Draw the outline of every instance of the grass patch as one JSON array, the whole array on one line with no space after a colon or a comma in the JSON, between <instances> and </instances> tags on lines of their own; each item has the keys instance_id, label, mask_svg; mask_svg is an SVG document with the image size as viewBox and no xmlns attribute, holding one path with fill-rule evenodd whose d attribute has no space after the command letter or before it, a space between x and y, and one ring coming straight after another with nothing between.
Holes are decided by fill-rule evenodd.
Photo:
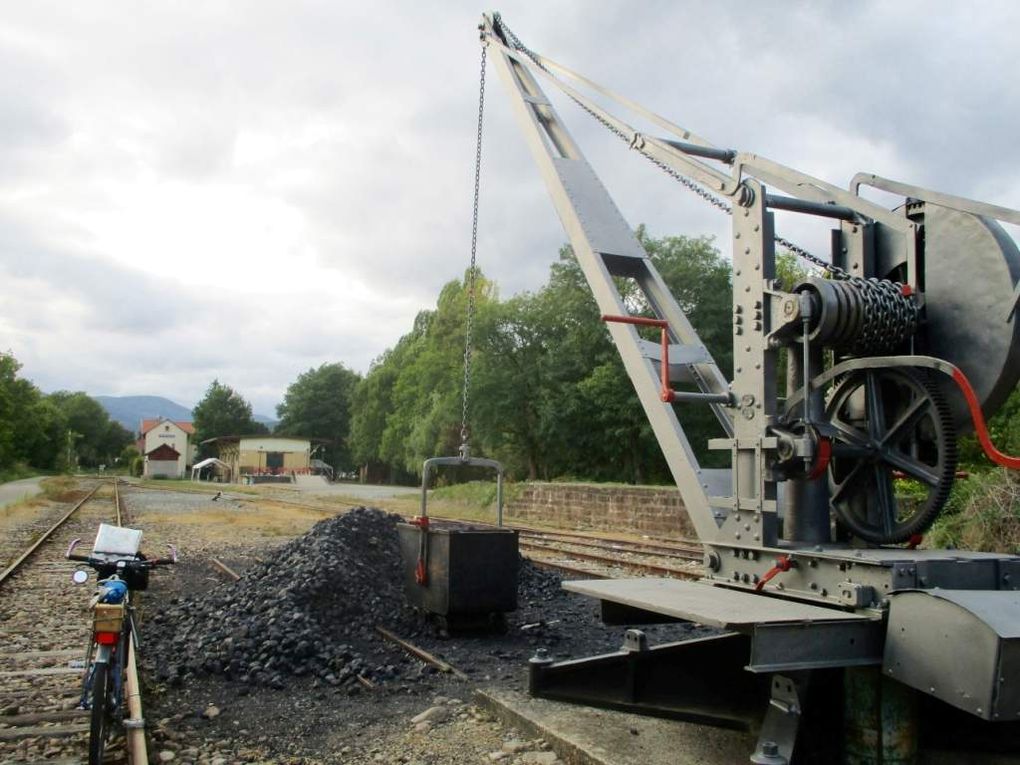
<instances>
[{"instance_id":1,"label":"grass patch","mask_svg":"<svg viewBox=\"0 0 1020 765\"><path fill-rule=\"evenodd\" d=\"M185 526L200 531L203 541L235 542L241 539L249 539L253 536L272 537L295 537L308 531L314 523L337 514L329 509L318 510L299 508L267 500L258 502L254 507L241 510L219 509L204 509L198 512L152 512L140 514L141 521L146 528L164 525L175 527Z\"/></svg>"},{"instance_id":2,"label":"grass patch","mask_svg":"<svg viewBox=\"0 0 1020 765\"><path fill-rule=\"evenodd\" d=\"M497 498L497 485L495 481L471 481L469 482L435 488L430 494L430 500L447 504L458 504L483 509L495 509ZM504 482L503 488L504 500L504 505L519 497L522 490L519 484Z\"/></svg>"},{"instance_id":3,"label":"grass patch","mask_svg":"<svg viewBox=\"0 0 1020 765\"><path fill-rule=\"evenodd\" d=\"M973 474L967 480L957 481L946 509L930 530L927 541L930 547L953 548L1011 554L1020 554L1020 476L1008 469L997 469L985 473Z\"/></svg>"},{"instance_id":4,"label":"grass patch","mask_svg":"<svg viewBox=\"0 0 1020 765\"><path fill-rule=\"evenodd\" d=\"M233 494L243 494L258 495L259 493L256 489L233 483L219 483L195 482L188 479L174 479L162 478L160 479L143 479L132 484L141 488L159 489L202 494L214 494L218 492L223 492Z\"/></svg>"},{"instance_id":5,"label":"grass patch","mask_svg":"<svg viewBox=\"0 0 1020 765\"><path fill-rule=\"evenodd\" d=\"M0 471L0 483L4 483L31 477L37 476L44 472L30 467L23 463L18 463Z\"/></svg>"},{"instance_id":6,"label":"grass patch","mask_svg":"<svg viewBox=\"0 0 1020 765\"><path fill-rule=\"evenodd\" d=\"M77 479L66 475L59 475L42 480L40 485L42 489L42 497L48 500L62 503L74 501L81 497L82 491Z\"/></svg>"},{"instance_id":7,"label":"grass patch","mask_svg":"<svg viewBox=\"0 0 1020 765\"><path fill-rule=\"evenodd\" d=\"M473 481L436 488L430 492L428 505L430 515L489 523L495 523L497 515L497 485L494 479L489 481ZM508 504L520 497L523 490L522 484L504 482L503 489L504 516Z\"/></svg>"},{"instance_id":8,"label":"grass patch","mask_svg":"<svg viewBox=\"0 0 1020 765\"><path fill-rule=\"evenodd\" d=\"M33 495L26 493L20 498L0 508L0 517L6 522L18 521L16 522L29 521L36 514L45 503L50 502L66 503L81 497L81 491L75 491L77 484L75 479L65 476L57 476L43 479L40 484L41 493Z\"/></svg>"}]
</instances>

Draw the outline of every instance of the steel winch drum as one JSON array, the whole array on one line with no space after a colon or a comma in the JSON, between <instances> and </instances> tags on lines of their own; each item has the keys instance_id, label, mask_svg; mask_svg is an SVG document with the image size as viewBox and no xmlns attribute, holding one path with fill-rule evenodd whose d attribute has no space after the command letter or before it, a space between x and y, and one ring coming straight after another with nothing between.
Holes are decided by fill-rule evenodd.
<instances>
[{"instance_id":1,"label":"steel winch drum","mask_svg":"<svg viewBox=\"0 0 1020 765\"><path fill-rule=\"evenodd\" d=\"M945 359L961 369L974 387L986 417L993 415L1001 406L1020 380L1020 323L1015 310L1017 282L1020 278L1020 251L1011 236L994 220L926 202L923 206L924 242L923 290L925 297L925 321L918 339L917 352ZM973 431L973 424L962 395L949 378L937 381L951 406L957 431L963 433ZM883 264L893 269L901 264Z\"/></svg>"}]
</instances>

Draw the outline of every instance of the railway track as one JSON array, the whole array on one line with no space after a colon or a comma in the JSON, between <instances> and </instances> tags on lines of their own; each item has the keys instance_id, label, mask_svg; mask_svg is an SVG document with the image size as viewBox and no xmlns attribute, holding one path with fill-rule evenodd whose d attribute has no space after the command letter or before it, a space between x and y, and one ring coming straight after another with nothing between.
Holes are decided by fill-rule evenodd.
<instances>
[{"instance_id":1,"label":"railway track","mask_svg":"<svg viewBox=\"0 0 1020 765\"><path fill-rule=\"evenodd\" d=\"M528 553L527 557L537 564L558 569L569 575L594 576L609 578L637 574L646 574L685 579L696 579L702 576L700 565L695 565L694 560L700 564L701 554L693 559L690 554L672 555L634 551L624 551L617 545L580 544L571 542L535 541L531 538L522 535L519 542L520 549Z\"/></svg>"},{"instance_id":2,"label":"railway track","mask_svg":"<svg viewBox=\"0 0 1020 765\"><path fill-rule=\"evenodd\" d=\"M576 547L630 554L647 555L699 561L703 558L703 546L699 544L679 544L653 543L606 535L576 534L554 531L546 531L520 527L516 527L523 538L540 543L564 544Z\"/></svg>"},{"instance_id":3,"label":"railway track","mask_svg":"<svg viewBox=\"0 0 1020 765\"><path fill-rule=\"evenodd\" d=\"M84 759L88 745L88 712L78 709L84 661L92 623L86 610L89 593L71 582L74 565L63 556L72 539L92 540L100 522L120 523L124 520L117 482L99 481L84 496L46 529L30 531L31 544L19 549L25 534L15 534L0 549L6 568L0 575L0 762L39 761L76 764ZM107 748L113 762L126 757L122 742Z\"/></svg>"},{"instance_id":4,"label":"railway track","mask_svg":"<svg viewBox=\"0 0 1020 765\"><path fill-rule=\"evenodd\" d=\"M511 524L504 524L520 533L520 546L527 558L539 565L573 578L588 577L606 578L638 574L690 579L701 577L700 566L694 565L703 559L703 548L697 540L654 538L635 539L603 532L576 533ZM326 506L300 502L273 496L271 501L290 506L319 511L334 509ZM435 521L479 525L479 523L433 515ZM229 496L238 501L257 501L257 496ZM145 487L145 490L173 491L166 487Z\"/></svg>"},{"instance_id":5,"label":"railway track","mask_svg":"<svg viewBox=\"0 0 1020 765\"><path fill-rule=\"evenodd\" d=\"M573 533L565 531L541 529L524 525L504 524L520 533L520 547L534 563L572 577L600 577L605 578L637 574L689 579L701 577L700 567L692 564L702 560L703 548L697 540L653 538L639 540L600 532ZM332 509L326 506L294 501L273 495L271 501L290 506L319 511ZM435 521L477 524L460 519L432 516ZM238 501L257 501L258 497L229 495ZM142 490L174 491L167 487L135 487Z\"/></svg>"}]
</instances>

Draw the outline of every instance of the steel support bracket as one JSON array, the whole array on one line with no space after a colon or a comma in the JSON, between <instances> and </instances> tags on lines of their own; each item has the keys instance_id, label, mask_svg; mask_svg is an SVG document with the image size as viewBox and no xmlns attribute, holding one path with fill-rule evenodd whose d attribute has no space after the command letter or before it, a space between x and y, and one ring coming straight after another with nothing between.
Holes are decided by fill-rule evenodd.
<instances>
[{"instance_id":1,"label":"steel support bracket","mask_svg":"<svg viewBox=\"0 0 1020 765\"><path fill-rule=\"evenodd\" d=\"M730 633L649 647L640 631L630 630L621 651L582 659L556 662L539 655L530 662L529 692L537 697L653 716L691 721L740 730L753 730L767 701L769 689L767 676L755 675L744 670L750 648L748 636Z\"/></svg>"}]
</instances>

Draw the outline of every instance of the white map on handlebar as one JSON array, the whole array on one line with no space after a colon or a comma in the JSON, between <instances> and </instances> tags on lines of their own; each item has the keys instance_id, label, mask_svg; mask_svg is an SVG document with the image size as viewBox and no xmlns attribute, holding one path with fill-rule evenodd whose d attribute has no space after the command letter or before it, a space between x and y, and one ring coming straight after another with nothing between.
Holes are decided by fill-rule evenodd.
<instances>
[{"instance_id":1,"label":"white map on handlebar","mask_svg":"<svg viewBox=\"0 0 1020 765\"><path fill-rule=\"evenodd\" d=\"M136 556L140 549L143 531L101 523L92 550L93 555L99 554L110 556Z\"/></svg>"}]
</instances>

